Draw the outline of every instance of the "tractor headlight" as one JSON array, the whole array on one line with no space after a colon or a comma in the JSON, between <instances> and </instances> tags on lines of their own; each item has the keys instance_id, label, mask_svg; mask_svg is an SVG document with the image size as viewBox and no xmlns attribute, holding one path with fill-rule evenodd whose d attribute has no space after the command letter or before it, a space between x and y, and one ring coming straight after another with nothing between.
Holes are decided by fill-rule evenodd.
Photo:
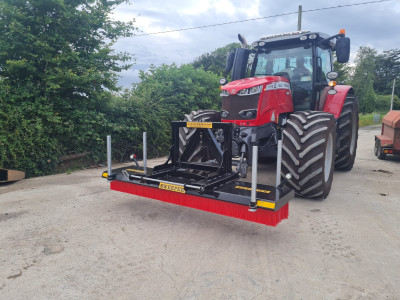
<instances>
[{"instance_id":1,"label":"tractor headlight","mask_svg":"<svg viewBox=\"0 0 400 300\"><path fill-rule=\"evenodd\" d=\"M243 89L238 92L239 97L240 96L244 96L256 94L261 93L262 89L263 89L263 85L259 85L259 86Z\"/></svg>"},{"instance_id":2,"label":"tractor headlight","mask_svg":"<svg viewBox=\"0 0 400 300\"><path fill-rule=\"evenodd\" d=\"M263 41L258 41L260 42L253 42L252 45L253 48L262 47L266 45L267 44Z\"/></svg>"},{"instance_id":3,"label":"tractor headlight","mask_svg":"<svg viewBox=\"0 0 400 300\"><path fill-rule=\"evenodd\" d=\"M256 118L257 114L257 110L255 109L251 109L249 110L243 110L239 112L239 114L242 118L247 119L252 119Z\"/></svg>"},{"instance_id":4,"label":"tractor headlight","mask_svg":"<svg viewBox=\"0 0 400 300\"><path fill-rule=\"evenodd\" d=\"M254 94L261 93L263 86L264 85L258 85L260 86L253 87L249 89L249 93L250 95Z\"/></svg>"},{"instance_id":5,"label":"tractor headlight","mask_svg":"<svg viewBox=\"0 0 400 300\"><path fill-rule=\"evenodd\" d=\"M249 89L243 89L239 91L238 94L240 96L248 95L249 91Z\"/></svg>"},{"instance_id":6,"label":"tractor headlight","mask_svg":"<svg viewBox=\"0 0 400 300\"><path fill-rule=\"evenodd\" d=\"M222 118L226 118L229 114L227 111L223 110L222 112L221 110L221 116Z\"/></svg>"},{"instance_id":7,"label":"tractor headlight","mask_svg":"<svg viewBox=\"0 0 400 300\"><path fill-rule=\"evenodd\" d=\"M221 90L221 92L220 96L223 97L229 96L231 94L226 90Z\"/></svg>"},{"instance_id":8,"label":"tractor headlight","mask_svg":"<svg viewBox=\"0 0 400 300\"><path fill-rule=\"evenodd\" d=\"M327 73L326 76L328 79L333 80L337 79L339 75L338 72L332 71L331 71Z\"/></svg>"}]
</instances>

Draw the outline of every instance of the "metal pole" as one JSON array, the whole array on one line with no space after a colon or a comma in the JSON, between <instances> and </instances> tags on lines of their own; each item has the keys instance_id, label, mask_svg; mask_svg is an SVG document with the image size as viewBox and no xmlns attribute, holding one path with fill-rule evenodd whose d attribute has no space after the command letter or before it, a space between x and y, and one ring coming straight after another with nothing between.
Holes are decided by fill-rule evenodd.
<instances>
[{"instance_id":1,"label":"metal pole","mask_svg":"<svg viewBox=\"0 0 400 300\"><path fill-rule=\"evenodd\" d=\"M143 166L145 172L147 169L147 136L146 132L143 132Z\"/></svg>"},{"instance_id":2,"label":"metal pole","mask_svg":"<svg viewBox=\"0 0 400 300\"><path fill-rule=\"evenodd\" d=\"M258 146L253 146L252 161L252 174L251 193L251 202L250 206L253 207L257 206L256 205L256 199L257 179L257 171L258 165L257 167L258 159Z\"/></svg>"},{"instance_id":3,"label":"metal pole","mask_svg":"<svg viewBox=\"0 0 400 300\"><path fill-rule=\"evenodd\" d=\"M107 161L108 171L108 175L109 177L112 173L112 161L111 144L111 137L109 134L107 137Z\"/></svg>"},{"instance_id":4,"label":"metal pole","mask_svg":"<svg viewBox=\"0 0 400 300\"><path fill-rule=\"evenodd\" d=\"M276 178L276 187L278 187L280 185L281 181L281 171L282 153L282 141L280 138L278 141L277 157L277 161ZM279 191L280 190L276 189L276 200L280 199L279 198Z\"/></svg>"},{"instance_id":5,"label":"metal pole","mask_svg":"<svg viewBox=\"0 0 400 300\"><path fill-rule=\"evenodd\" d=\"M394 78L392 90L391 101L390 110L393 110L394 93L395 85L395 80Z\"/></svg>"},{"instance_id":6,"label":"metal pole","mask_svg":"<svg viewBox=\"0 0 400 300\"><path fill-rule=\"evenodd\" d=\"M298 21L297 30L300 31L301 31L302 19L302 7L303 6L299 5L298 12Z\"/></svg>"}]
</instances>

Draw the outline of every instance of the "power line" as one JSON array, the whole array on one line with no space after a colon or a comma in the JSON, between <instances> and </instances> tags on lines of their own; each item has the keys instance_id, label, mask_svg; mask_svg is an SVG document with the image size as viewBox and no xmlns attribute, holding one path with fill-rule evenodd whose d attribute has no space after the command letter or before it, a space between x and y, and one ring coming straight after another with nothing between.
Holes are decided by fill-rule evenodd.
<instances>
[{"instance_id":1,"label":"power line","mask_svg":"<svg viewBox=\"0 0 400 300\"><path fill-rule=\"evenodd\" d=\"M380 0L376 1L365 2L350 4L345 5L331 6L333 7L320 8L307 10L303 10L303 14L305 12L311 12L325 10L340 8L355 6L365 5L377 3L392 1L393 0Z\"/></svg>"},{"instance_id":2,"label":"power line","mask_svg":"<svg viewBox=\"0 0 400 300\"><path fill-rule=\"evenodd\" d=\"M258 20L286 16L291 15L298 14L297 10L296 12L285 13L263 17L234 21L215 24L207 25L192 27L177 29L164 31L134 35L134 37L140 36L144 36L161 34L191 30L205 28L220 26L232 24L248 22ZM365 5L384 2L393 1L391 0L377 0L375 1L363 2L351 4L333 6L329 7L312 9L308 10L302 10L303 13L319 11L326 10L356 6Z\"/></svg>"},{"instance_id":3,"label":"power line","mask_svg":"<svg viewBox=\"0 0 400 300\"><path fill-rule=\"evenodd\" d=\"M296 14L297 14L297 12L293 12L291 13L287 13L276 15L264 17L255 18L251 19L236 21L227 22L216 24L206 25L194 27L185 28L173 30L163 31L151 33L147 33L134 36L142 36L160 34L175 32L182 31L197 29L226 25L238 23L240 23L252 21L263 19L271 18ZM389 0L383 0L386 1L391 1Z\"/></svg>"}]
</instances>

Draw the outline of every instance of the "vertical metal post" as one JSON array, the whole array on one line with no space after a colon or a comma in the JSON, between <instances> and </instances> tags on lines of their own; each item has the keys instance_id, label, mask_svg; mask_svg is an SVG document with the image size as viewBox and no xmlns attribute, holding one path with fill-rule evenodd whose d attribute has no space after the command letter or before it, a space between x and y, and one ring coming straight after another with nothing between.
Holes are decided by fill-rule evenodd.
<instances>
[{"instance_id":1,"label":"vertical metal post","mask_svg":"<svg viewBox=\"0 0 400 300\"><path fill-rule=\"evenodd\" d=\"M282 153L282 139L278 139L277 159L276 176L276 187L278 187L280 185L281 181L281 171ZM279 191L280 190L276 189L276 200L280 199L279 198Z\"/></svg>"},{"instance_id":2,"label":"vertical metal post","mask_svg":"<svg viewBox=\"0 0 400 300\"><path fill-rule=\"evenodd\" d=\"M147 169L147 136L146 132L143 132L143 166L145 172Z\"/></svg>"},{"instance_id":3,"label":"vertical metal post","mask_svg":"<svg viewBox=\"0 0 400 300\"><path fill-rule=\"evenodd\" d=\"M111 144L111 137L109 134L107 137L107 161L108 171L108 175L109 177L112 173L112 161Z\"/></svg>"},{"instance_id":4,"label":"vertical metal post","mask_svg":"<svg viewBox=\"0 0 400 300\"><path fill-rule=\"evenodd\" d=\"M302 7L303 6L299 5L298 12L298 21L297 30L300 31L301 31L302 21Z\"/></svg>"},{"instance_id":5,"label":"vertical metal post","mask_svg":"<svg viewBox=\"0 0 400 300\"><path fill-rule=\"evenodd\" d=\"M256 205L256 199L257 179L257 174L258 164L257 166L258 160L258 146L253 146L252 153L252 174L251 193L251 201L250 205L251 207L255 207Z\"/></svg>"},{"instance_id":6,"label":"vertical metal post","mask_svg":"<svg viewBox=\"0 0 400 300\"><path fill-rule=\"evenodd\" d=\"M394 78L392 90L391 101L390 110L393 110L393 106L394 94L395 84L395 80Z\"/></svg>"}]
</instances>

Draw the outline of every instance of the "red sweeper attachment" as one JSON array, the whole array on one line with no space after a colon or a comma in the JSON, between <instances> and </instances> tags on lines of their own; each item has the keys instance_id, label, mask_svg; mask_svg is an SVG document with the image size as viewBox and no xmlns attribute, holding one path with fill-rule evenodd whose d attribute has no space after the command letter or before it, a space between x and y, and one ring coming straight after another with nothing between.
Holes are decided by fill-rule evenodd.
<instances>
[{"instance_id":1,"label":"red sweeper attachment","mask_svg":"<svg viewBox=\"0 0 400 300\"><path fill-rule=\"evenodd\" d=\"M285 185L286 179L280 182L280 159L282 147L281 140L278 140L277 181L275 185L257 184L257 146L253 146L252 183L239 180L239 167L236 172L232 170L232 133L233 127L232 123L209 122L172 122L172 144L169 157L165 163L149 169L146 164L142 167L136 165L112 170L111 165L111 136L108 137L108 171L103 172L103 177L109 179L112 190L123 192L188 207L271 226L275 226L288 217L288 201L294 197L294 191ZM191 128L193 133L184 149L179 145L179 130L184 128ZM192 154L202 152L198 159ZM290 173L286 177L290 180Z\"/></svg>"}]
</instances>

